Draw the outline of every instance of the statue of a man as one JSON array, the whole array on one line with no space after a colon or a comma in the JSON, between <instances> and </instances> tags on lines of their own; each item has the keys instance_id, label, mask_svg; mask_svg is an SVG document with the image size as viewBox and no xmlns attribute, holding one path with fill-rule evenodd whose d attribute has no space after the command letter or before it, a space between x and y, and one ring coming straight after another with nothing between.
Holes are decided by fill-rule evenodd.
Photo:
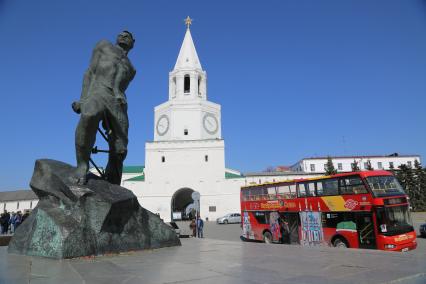
<instances>
[{"instance_id":1,"label":"statue of a man","mask_svg":"<svg viewBox=\"0 0 426 284\"><path fill-rule=\"evenodd\" d=\"M100 41L96 46L93 52L90 65L84 76L82 91L79 103L75 102L72 106L75 112L81 113L79 122L76 129L75 140L77 167L76 177L78 185L87 183L87 176L91 151L95 143L97 130L100 122L110 131L108 138L109 150L109 158L105 173L106 179L110 182L116 184L120 184L122 174L123 162L127 154L128 134L128 127L127 104L125 91L135 75L136 71L127 56L128 52L132 49L135 41L132 34L127 31L123 31L117 36L116 45L104 40Z\"/></svg>"}]
</instances>

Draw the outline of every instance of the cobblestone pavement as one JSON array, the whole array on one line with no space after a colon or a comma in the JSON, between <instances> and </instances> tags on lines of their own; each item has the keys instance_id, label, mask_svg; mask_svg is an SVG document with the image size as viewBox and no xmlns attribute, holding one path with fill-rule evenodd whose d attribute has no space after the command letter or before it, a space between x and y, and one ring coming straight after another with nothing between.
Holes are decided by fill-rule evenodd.
<instances>
[{"instance_id":1,"label":"cobblestone pavement","mask_svg":"<svg viewBox=\"0 0 426 284\"><path fill-rule=\"evenodd\" d=\"M308 248L286 245L268 245L260 243L247 243L239 240L239 225L217 225L211 222L206 222L205 239L192 238L182 239L182 246L91 258L84 258L60 261L56 260L8 254L6 247L0 247L0 283L138 283L281 283L426 283L426 255L424 239L418 239L423 242L422 248L406 253L394 253L372 250L338 249L325 247L317 248ZM232 241L221 240L220 237L232 238Z\"/></svg>"}]
</instances>

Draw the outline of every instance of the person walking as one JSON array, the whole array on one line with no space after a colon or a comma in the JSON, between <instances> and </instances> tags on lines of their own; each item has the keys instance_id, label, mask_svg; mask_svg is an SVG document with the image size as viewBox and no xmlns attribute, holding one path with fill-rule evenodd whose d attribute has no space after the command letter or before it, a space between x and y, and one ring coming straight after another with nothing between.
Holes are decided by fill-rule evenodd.
<instances>
[{"instance_id":1,"label":"person walking","mask_svg":"<svg viewBox=\"0 0 426 284\"><path fill-rule=\"evenodd\" d=\"M190 224L189 226L192 231L192 237L196 237L196 228L197 228L195 219L192 219Z\"/></svg>"},{"instance_id":2,"label":"person walking","mask_svg":"<svg viewBox=\"0 0 426 284\"><path fill-rule=\"evenodd\" d=\"M202 219L198 215L197 222L197 230L198 238L203 238L203 229L204 223Z\"/></svg>"}]
</instances>

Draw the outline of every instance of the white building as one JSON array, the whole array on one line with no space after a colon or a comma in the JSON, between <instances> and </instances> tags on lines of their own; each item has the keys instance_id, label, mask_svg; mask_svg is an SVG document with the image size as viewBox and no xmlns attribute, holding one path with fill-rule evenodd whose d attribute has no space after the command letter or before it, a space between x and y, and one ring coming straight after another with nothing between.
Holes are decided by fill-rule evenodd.
<instances>
[{"instance_id":1,"label":"white building","mask_svg":"<svg viewBox=\"0 0 426 284\"><path fill-rule=\"evenodd\" d=\"M240 187L246 183L242 173L225 168L225 144L221 134L221 109L220 105L207 100L207 73L203 70L196 51L190 31L188 26L174 69L169 74L169 89L168 100L154 109L154 141L145 143L145 166L138 174L128 172L128 168L124 169L122 185L134 192L142 206L155 213L159 213L162 218L167 221L171 219L173 213L185 215L191 207L193 200L191 196L193 192L198 192L200 196L200 213L203 218L207 218L211 220L229 212L239 212L239 197Z\"/></svg>"},{"instance_id":2,"label":"white building","mask_svg":"<svg viewBox=\"0 0 426 284\"><path fill-rule=\"evenodd\" d=\"M3 213L4 210L7 210L9 212L17 212L19 211L24 212L32 209L36 206L38 202L38 198L33 191L29 190L17 190L19 191L14 191L0 192L0 213Z\"/></svg>"},{"instance_id":3,"label":"white building","mask_svg":"<svg viewBox=\"0 0 426 284\"><path fill-rule=\"evenodd\" d=\"M421 163L419 155L399 155L396 153L388 156L339 156L331 157L334 168L339 172L348 172L352 171L352 163L356 162L360 170L366 170L368 167L368 163L370 163L373 169L379 169L388 170L393 168L397 170L400 165L405 164L413 167L416 160ZM317 173L321 174L325 173L325 166L329 157L315 157L311 158L304 158L289 168L294 172Z\"/></svg>"}]
</instances>

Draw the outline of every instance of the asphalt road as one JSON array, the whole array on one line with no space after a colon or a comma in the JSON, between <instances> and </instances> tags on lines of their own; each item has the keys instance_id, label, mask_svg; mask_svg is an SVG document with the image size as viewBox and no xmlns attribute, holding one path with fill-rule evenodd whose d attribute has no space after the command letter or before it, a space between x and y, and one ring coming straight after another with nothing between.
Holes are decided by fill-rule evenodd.
<instances>
[{"instance_id":1,"label":"asphalt road","mask_svg":"<svg viewBox=\"0 0 426 284\"><path fill-rule=\"evenodd\" d=\"M232 241L241 242L240 237L241 233L241 229L240 224L217 224L214 222L207 221L209 222L205 222L204 233L204 237L209 239L220 240ZM421 238L419 235L419 227L421 223L426 223L426 212L422 212L420 213L412 213L412 218L415 229L418 235L417 241L418 245L417 249L408 253L416 255L425 255L426 249L426 238Z\"/></svg>"}]
</instances>

